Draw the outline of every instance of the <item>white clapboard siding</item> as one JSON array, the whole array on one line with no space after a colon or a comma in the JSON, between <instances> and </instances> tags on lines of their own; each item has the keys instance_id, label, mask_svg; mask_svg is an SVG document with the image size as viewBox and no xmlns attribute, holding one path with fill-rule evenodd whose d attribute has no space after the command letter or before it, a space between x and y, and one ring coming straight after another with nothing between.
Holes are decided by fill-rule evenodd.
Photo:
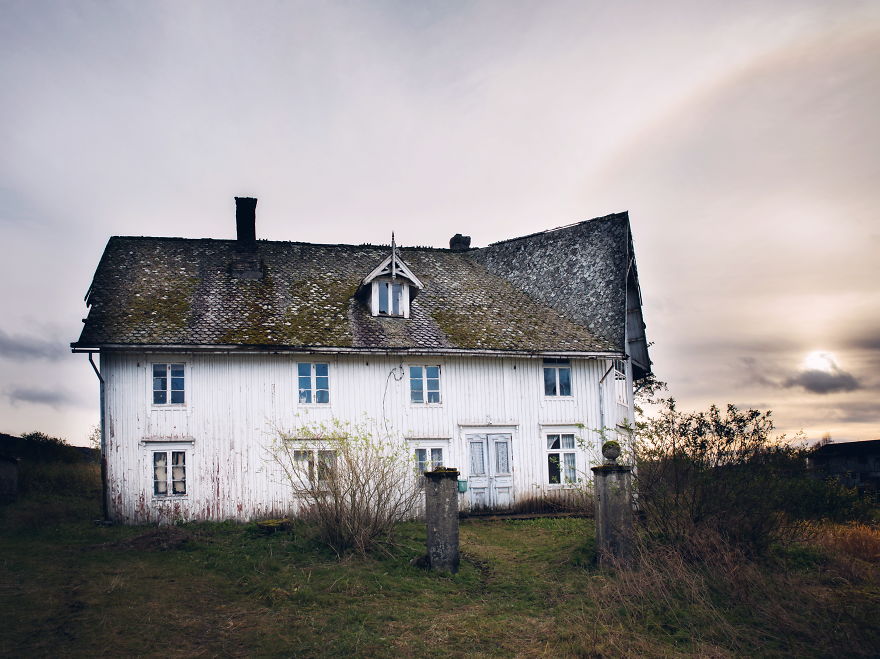
<instances>
[{"instance_id":1,"label":"white clapboard siding","mask_svg":"<svg viewBox=\"0 0 880 659\"><path fill-rule=\"evenodd\" d=\"M547 485L545 432L576 432L587 448L578 450L578 469L586 479L592 478L588 468L597 462L602 419L611 426L619 416L612 374L604 380L605 395L599 396L599 383L612 362L599 359L572 359L573 396L569 399L544 398L541 358L446 356L442 357L336 356L248 353L137 353L104 351L100 364L105 381L105 421L110 509L113 519L129 522L181 520L247 520L291 511L291 497L270 458L270 445L279 430L290 432L302 425L335 419L355 423L367 421L386 425L397 439L448 441L445 462L470 476L465 435L472 432L511 433L514 499L560 487ZM152 497L152 451L156 448L187 451L187 497ZM182 363L186 363L185 406L152 406L152 363ZM298 361L330 363L330 405L298 405L296 367ZM441 405L410 405L408 365L441 365ZM627 417L632 418L631 397ZM600 399L607 409L600 413Z\"/></svg>"}]
</instances>

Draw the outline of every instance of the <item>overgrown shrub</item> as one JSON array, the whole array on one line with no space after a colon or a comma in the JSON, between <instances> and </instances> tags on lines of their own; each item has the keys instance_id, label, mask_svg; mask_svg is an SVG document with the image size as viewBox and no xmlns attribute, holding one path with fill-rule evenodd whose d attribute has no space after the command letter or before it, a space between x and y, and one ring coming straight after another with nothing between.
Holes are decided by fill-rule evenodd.
<instances>
[{"instance_id":1,"label":"overgrown shrub","mask_svg":"<svg viewBox=\"0 0 880 659\"><path fill-rule=\"evenodd\" d=\"M731 404L723 411L714 405L706 412L679 412L672 398L663 400L658 415L639 425L639 440L636 446L638 500L645 528L652 537L687 547L689 537L707 531L717 534L727 543L751 553L762 553L776 540L784 539L797 531L797 520L826 518L838 520L857 518L865 512L865 503L859 501L857 494L835 483L812 479L806 471L806 452L773 435L772 413L753 410L741 411Z\"/></svg>"},{"instance_id":2,"label":"overgrown shrub","mask_svg":"<svg viewBox=\"0 0 880 659\"><path fill-rule=\"evenodd\" d=\"M422 494L414 472L415 466L404 445L382 437L378 431L367 426L334 421L330 423L299 427L294 433L279 433L272 447L272 457L290 486L294 505L301 516L314 523L322 539L338 554L352 549L364 554L378 542L390 539L396 523L411 516Z\"/></svg>"}]
</instances>

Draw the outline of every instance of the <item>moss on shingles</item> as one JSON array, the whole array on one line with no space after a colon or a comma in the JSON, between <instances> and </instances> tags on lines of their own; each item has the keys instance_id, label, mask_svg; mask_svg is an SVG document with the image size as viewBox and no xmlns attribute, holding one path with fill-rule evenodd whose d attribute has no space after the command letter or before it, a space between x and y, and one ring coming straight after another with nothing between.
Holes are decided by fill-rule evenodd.
<instances>
[{"instance_id":1,"label":"moss on shingles","mask_svg":"<svg viewBox=\"0 0 880 659\"><path fill-rule=\"evenodd\" d=\"M324 277L300 281L284 288L278 286L269 271L261 280L236 280L235 285L237 289L235 298L246 302L240 306L235 323L226 329L220 339L222 343L249 345L288 345L292 346L329 345L344 347L352 346L352 335L347 315L349 301L356 291L356 284L343 280Z\"/></svg>"},{"instance_id":2,"label":"moss on shingles","mask_svg":"<svg viewBox=\"0 0 880 659\"><path fill-rule=\"evenodd\" d=\"M148 341L165 339L171 333L186 332L191 313L193 298L200 281L198 277L180 273L176 275L169 273L155 279L151 285L147 286L138 293L131 294L125 307L128 311L122 320L132 329L143 329L146 333L142 340Z\"/></svg>"},{"instance_id":3,"label":"moss on shingles","mask_svg":"<svg viewBox=\"0 0 880 659\"><path fill-rule=\"evenodd\" d=\"M262 279L237 279L233 280L236 291L235 299L241 300L242 304L237 305L235 323L228 326L220 337L220 343L250 345L280 345L285 343L277 334L277 306L276 283L268 270Z\"/></svg>"},{"instance_id":4,"label":"moss on shingles","mask_svg":"<svg viewBox=\"0 0 880 659\"><path fill-rule=\"evenodd\" d=\"M476 313L474 309L466 308L460 309L448 307L435 307L430 313L437 325L446 336L452 345L462 348L477 349L503 349L507 348L506 342L502 336L492 331L492 323L488 323L484 314Z\"/></svg>"},{"instance_id":5,"label":"moss on shingles","mask_svg":"<svg viewBox=\"0 0 880 659\"><path fill-rule=\"evenodd\" d=\"M349 347L354 343L348 315L349 302L357 290L357 282L340 278L322 277L295 282L289 288L289 305L282 316L281 333L286 337L288 345L329 345L343 347Z\"/></svg>"}]
</instances>

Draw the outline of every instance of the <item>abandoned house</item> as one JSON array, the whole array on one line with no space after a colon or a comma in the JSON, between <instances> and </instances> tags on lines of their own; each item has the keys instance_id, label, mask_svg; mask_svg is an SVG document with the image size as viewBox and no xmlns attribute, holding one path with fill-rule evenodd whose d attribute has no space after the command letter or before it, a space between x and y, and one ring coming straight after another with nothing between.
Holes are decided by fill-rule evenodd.
<instances>
[{"instance_id":1,"label":"abandoned house","mask_svg":"<svg viewBox=\"0 0 880 659\"><path fill-rule=\"evenodd\" d=\"M134 523L167 519L244 520L290 510L291 496L284 481L275 477L266 454L278 429L293 431L307 422L380 420L407 446L417 470L444 464L461 470L461 508L498 507L580 486L600 457L599 445L610 436L626 439L633 412L633 382L651 371L629 220L625 212L472 249L469 238L457 234L447 248L298 243L255 239L255 198L236 198L237 240L132 237L110 238L85 299L90 310L74 352L86 352L101 382L101 420L107 514L111 519Z\"/></svg>"},{"instance_id":2,"label":"abandoned house","mask_svg":"<svg viewBox=\"0 0 880 659\"><path fill-rule=\"evenodd\" d=\"M807 459L809 468L814 475L824 478L836 478L844 487L856 488L860 491L871 490L875 492L880 491L880 440L837 442L828 443L814 449Z\"/></svg>"}]
</instances>

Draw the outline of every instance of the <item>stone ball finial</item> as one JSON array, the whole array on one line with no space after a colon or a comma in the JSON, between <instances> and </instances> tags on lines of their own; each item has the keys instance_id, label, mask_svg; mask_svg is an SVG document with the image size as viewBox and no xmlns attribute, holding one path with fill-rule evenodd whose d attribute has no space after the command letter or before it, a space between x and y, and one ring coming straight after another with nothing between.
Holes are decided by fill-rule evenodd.
<instances>
[{"instance_id":1,"label":"stone ball finial","mask_svg":"<svg viewBox=\"0 0 880 659\"><path fill-rule=\"evenodd\" d=\"M621 452L621 448L619 442L613 440L602 443L602 456L610 463L615 463Z\"/></svg>"}]
</instances>

